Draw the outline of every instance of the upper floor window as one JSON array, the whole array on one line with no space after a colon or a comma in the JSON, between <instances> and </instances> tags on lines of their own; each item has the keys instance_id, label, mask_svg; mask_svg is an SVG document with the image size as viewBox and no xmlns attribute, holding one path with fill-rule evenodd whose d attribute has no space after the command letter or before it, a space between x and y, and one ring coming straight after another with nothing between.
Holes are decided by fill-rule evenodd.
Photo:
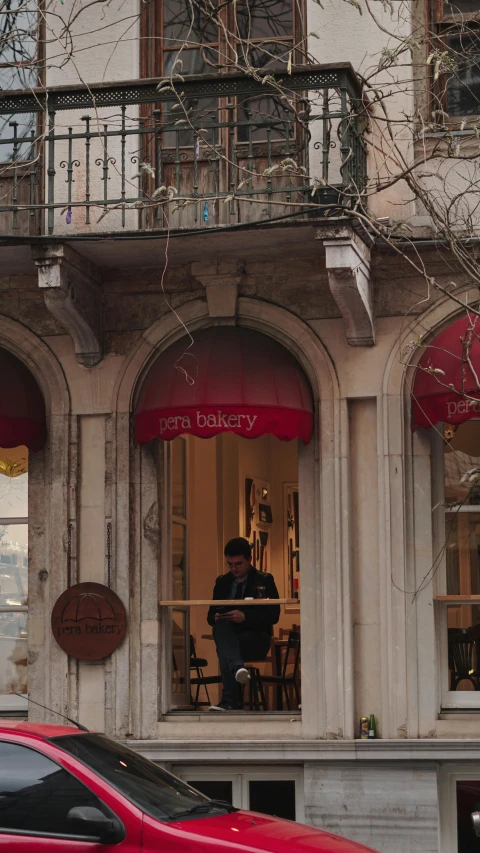
<instances>
[{"instance_id":1,"label":"upper floor window","mask_svg":"<svg viewBox=\"0 0 480 853\"><path fill-rule=\"evenodd\" d=\"M432 49L436 52L439 74L438 79L435 83L435 109L440 109L447 113L450 118L465 117L480 114L480 0L456 0L450 3L439 0L434 0Z\"/></svg>"},{"instance_id":2,"label":"upper floor window","mask_svg":"<svg viewBox=\"0 0 480 853\"><path fill-rule=\"evenodd\" d=\"M236 2L218 3L214 0L200 0L194 4L184 0L156 0L155 8L146 8L145 29L145 70L146 76L158 75L168 76L174 69L182 75L212 73L218 70L231 70L249 65L259 68L285 66L291 57L295 62L294 52L298 53L301 46L301 0L240 0ZM152 41L161 48L151 51Z\"/></svg>"},{"instance_id":3,"label":"upper floor window","mask_svg":"<svg viewBox=\"0 0 480 853\"><path fill-rule=\"evenodd\" d=\"M38 11L38 5L30 0L1 0L0 5L1 18L0 47L0 84L2 89L26 89L37 86L38 81L38 28L39 24Z\"/></svg>"},{"instance_id":4,"label":"upper floor window","mask_svg":"<svg viewBox=\"0 0 480 853\"><path fill-rule=\"evenodd\" d=\"M0 86L2 90L32 89L39 84L39 21L38 4L30 0L0 0ZM33 148L36 123L36 115L32 113L0 116L0 162L6 163L29 159L33 154Z\"/></svg>"}]
</instances>

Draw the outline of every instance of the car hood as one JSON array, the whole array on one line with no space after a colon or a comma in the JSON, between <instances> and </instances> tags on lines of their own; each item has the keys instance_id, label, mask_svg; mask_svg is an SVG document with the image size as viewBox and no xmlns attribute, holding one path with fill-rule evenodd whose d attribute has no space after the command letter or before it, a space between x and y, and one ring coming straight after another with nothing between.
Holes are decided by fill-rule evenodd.
<instances>
[{"instance_id":1,"label":"car hood","mask_svg":"<svg viewBox=\"0 0 480 853\"><path fill-rule=\"evenodd\" d=\"M175 827L177 833L183 836L188 848L195 836L195 846L204 842L205 848L217 847L219 842L222 850L231 845L232 853L235 847L240 848L246 853L257 851L264 853L372 853L372 849L325 831L294 822L251 812L239 811L227 815L191 820L168 824L169 829Z\"/></svg>"}]
</instances>

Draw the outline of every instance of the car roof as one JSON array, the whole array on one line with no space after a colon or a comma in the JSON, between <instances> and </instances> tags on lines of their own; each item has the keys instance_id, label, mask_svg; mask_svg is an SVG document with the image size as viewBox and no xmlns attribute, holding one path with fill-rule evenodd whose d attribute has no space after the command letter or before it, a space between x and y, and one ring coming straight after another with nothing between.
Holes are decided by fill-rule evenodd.
<instances>
[{"instance_id":1,"label":"car roof","mask_svg":"<svg viewBox=\"0 0 480 853\"><path fill-rule=\"evenodd\" d=\"M16 733L16 732L36 738L45 739L65 735L81 734L82 731L72 726L12 720L2 720L0 723L0 735L10 733Z\"/></svg>"}]
</instances>

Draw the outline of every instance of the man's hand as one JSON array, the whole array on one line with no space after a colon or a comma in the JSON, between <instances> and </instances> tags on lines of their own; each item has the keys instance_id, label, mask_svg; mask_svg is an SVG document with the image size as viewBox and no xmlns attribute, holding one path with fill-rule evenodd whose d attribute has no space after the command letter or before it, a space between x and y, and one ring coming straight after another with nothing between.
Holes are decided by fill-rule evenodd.
<instances>
[{"instance_id":1,"label":"man's hand","mask_svg":"<svg viewBox=\"0 0 480 853\"><path fill-rule=\"evenodd\" d=\"M222 615L222 618L233 622L237 624L243 623L245 621L246 617L244 612L239 610L233 610Z\"/></svg>"}]
</instances>

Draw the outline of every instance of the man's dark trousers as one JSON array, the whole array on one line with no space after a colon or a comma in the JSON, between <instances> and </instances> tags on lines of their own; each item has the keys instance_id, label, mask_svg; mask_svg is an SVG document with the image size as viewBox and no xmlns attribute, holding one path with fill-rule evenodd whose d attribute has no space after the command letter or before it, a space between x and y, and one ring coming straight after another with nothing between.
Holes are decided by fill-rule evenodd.
<instances>
[{"instance_id":1,"label":"man's dark trousers","mask_svg":"<svg viewBox=\"0 0 480 853\"><path fill-rule=\"evenodd\" d=\"M244 662L262 660L267 656L270 646L270 637L266 632L249 630L238 631L236 624L226 620L220 620L215 623L213 631L223 684L222 702L237 707L241 707L243 702L242 689L241 685L236 682L234 674L238 668L244 666Z\"/></svg>"}]
</instances>

